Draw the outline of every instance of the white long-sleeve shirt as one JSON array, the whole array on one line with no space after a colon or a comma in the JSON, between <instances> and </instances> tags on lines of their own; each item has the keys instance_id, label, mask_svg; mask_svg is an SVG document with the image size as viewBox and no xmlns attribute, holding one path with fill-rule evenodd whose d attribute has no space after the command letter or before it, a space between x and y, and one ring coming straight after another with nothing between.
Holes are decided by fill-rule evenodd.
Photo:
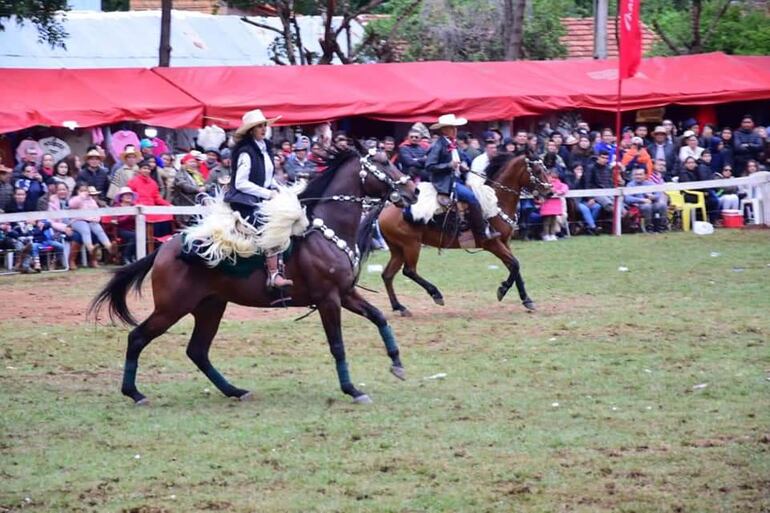
<instances>
[{"instance_id":1,"label":"white long-sleeve shirt","mask_svg":"<svg viewBox=\"0 0 770 513\"><path fill-rule=\"evenodd\" d=\"M237 163L235 182L235 188L240 191L247 194L264 199L268 199L272 196L269 187L275 185L274 168L274 164L267 154L266 143L262 140L255 140L256 144L260 149L264 163L265 173L265 180L264 184L257 184L249 180L249 176L251 171L251 158L246 152L240 153Z\"/></svg>"}]
</instances>

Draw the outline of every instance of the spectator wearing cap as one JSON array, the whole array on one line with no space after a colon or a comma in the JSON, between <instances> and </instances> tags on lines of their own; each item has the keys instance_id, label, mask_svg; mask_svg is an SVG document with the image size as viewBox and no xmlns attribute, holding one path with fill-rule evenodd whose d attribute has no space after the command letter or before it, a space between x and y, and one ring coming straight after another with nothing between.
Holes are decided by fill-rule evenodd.
<instances>
[{"instance_id":1,"label":"spectator wearing cap","mask_svg":"<svg viewBox=\"0 0 770 513\"><path fill-rule=\"evenodd\" d=\"M665 204L660 201L661 192L652 192L650 193L628 194L624 196L624 201L627 206L634 206L638 208L645 222L645 226L641 229L646 232L661 232L664 228L664 220L667 214L667 208ZM653 185L653 182L647 179L645 170L642 168L635 168L632 173L632 178L625 186L631 188L649 185Z\"/></svg>"},{"instance_id":2,"label":"spectator wearing cap","mask_svg":"<svg viewBox=\"0 0 770 513\"><path fill-rule=\"evenodd\" d=\"M137 163L141 157L141 153L132 145L127 145L121 155L122 166L116 170L113 176L107 192L107 198L113 200L118 190L123 187L127 186L128 182L133 179L138 171L138 167Z\"/></svg>"},{"instance_id":3,"label":"spectator wearing cap","mask_svg":"<svg viewBox=\"0 0 770 513\"><path fill-rule=\"evenodd\" d=\"M675 169L677 161L677 154L673 144L668 137L668 133L663 125L658 125L653 132L653 142L647 146L647 152L651 159L656 160L665 160L667 172L671 172Z\"/></svg>"},{"instance_id":4,"label":"spectator wearing cap","mask_svg":"<svg viewBox=\"0 0 770 513\"><path fill-rule=\"evenodd\" d=\"M28 164L32 164L37 167L38 160L39 156L38 150L34 147L28 147L25 152L23 156L21 161L14 167L13 172L13 178L15 179L20 178L23 173L24 166Z\"/></svg>"},{"instance_id":5,"label":"spectator wearing cap","mask_svg":"<svg viewBox=\"0 0 770 513\"><path fill-rule=\"evenodd\" d=\"M686 131L692 131L696 138L700 135L700 126L698 122L695 118L688 118L683 124L683 129L686 133Z\"/></svg>"},{"instance_id":6,"label":"spectator wearing cap","mask_svg":"<svg viewBox=\"0 0 770 513\"><path fill-rule=\"evenodd\" d=\"M78 174L76 180L79 183L83 182L90 186L94 187L99 193L99 198L103 204L106 198L110 183L109 174L102 164L103 158L100 152L96 148L88 150L85 156L85 163Z\"/></svg>"},{"instance_id":7,"label":"spectator wearing cap","mask_svg":"<svg viewBox=\"0 0 770 513\"><path fill-rule=\"evenodd\" d=\"M421 135L419 130L411 129L407 139L399 148L399 155L398 162L402 171L414 179L418 179L422 181L429 181L430 177L425 169L426 155L426 151L421 142Z\"/></svg>"},{"instance_id":8,"label":"spectator wearing cap","mask_svg":"<svg viewBox=\"0 0 770 513\"><path fill-rule=\"evenodd\" d=\"M294 151L284 163L284 170L290 182L294 182L302 175L314 174L317 171L315 163L308 158L308 148L305 142L301 141L294 144Z\"/></svg>"},{"instance_id":9,"label":"spectator wearing cap","mask_svg":"<svg viewBox=\"0 0 770 513\"><path fill-rule=\"evenodd\" d=\"M141 139L139 147L141 155L141 160L151 158L156 161L157 166L162 167L164 165L163 161L160 157L156 157L154 152L157 145L154 141L148 138Z\"/></svg>"},{"instance_id":10,"label":"spectator wearing cap","mask_svg":"<svg viewBox=\"0 0 770 513\"><path fill-rule=\"evenodd\" d=\"M698 139L696 135L693 131L685 131L682 138L682 145L679 151L678 157L680 162L684 162L689 157L699 160L704 149L698 145Z\"/></svg>"},{"instance_id":11,"label":"spectator wearing cap","mask_svg":"<svg viewBox=\"0 0 770 513\"><path fill-rule=\"evenodd\" d=\"M5 212L5 210L13 198L14 194L14 187L11 181L11 169L4 166L0 166L0 212Z\"/></svg>"},{"instance_id":12,"label":"spectator wearing cap","mask_svg":"<svg viewBox=\"0 0 770 513\"><path fill-rule=\"evenodd\" d=\"M762 139L754 130L754 124L753 117L749 115L744 115L741 120L741 127L733 133L734 145L734 173L736 177L743 176L749 160L758 160L764 146Z\"/></svg>"},{"instance_id":13,"label":"spectator wearing cap","mask_svg":"<svg viewBox=\"0 0 770 513\"><path fill-rule=\"evenodd\" d=\"M645 172L645 178L649 177L653 170L653 163L650 155L644 147L644 140L638 136L634 136L631 140L631 147L624 152L620 163L624 166L629 179L635 168L642 168Z\"/></svg>"}]
</instances>

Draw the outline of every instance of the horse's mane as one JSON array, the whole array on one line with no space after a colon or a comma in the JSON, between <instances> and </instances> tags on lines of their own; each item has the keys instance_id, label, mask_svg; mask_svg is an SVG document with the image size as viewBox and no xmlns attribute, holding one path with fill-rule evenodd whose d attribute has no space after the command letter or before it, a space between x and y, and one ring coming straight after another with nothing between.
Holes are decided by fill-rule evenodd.
<instances>
[{"instance_id":1,"label":"horse's mane","mask_svg":"<svg viewBox=\"0 0 770 513\"><path fill-rule=\"evenodd\" d=\"M494 180L497 176L506 166L512 159L516 158L517 155L510 153L502 152L504 153L500 153L491 159L486 169L486 176L487 180Z\"/></svg>"},{"instance_id":2,"label":"horse's mane","mask_svg":"<svg viewBox=\"0 0 770 513\"><path fill-rule=\"evenodd\" d=\"M310 217L320 198L324 197L325 191L335 176L337 171L347 162L354 157L360 158L359 153L353 149L342 150L330 149L322 160L321 165L327 167L324 171L311 180L304 191L299 197L303 204L306 208L308 217Z\"/></svg>"}]
</instances>

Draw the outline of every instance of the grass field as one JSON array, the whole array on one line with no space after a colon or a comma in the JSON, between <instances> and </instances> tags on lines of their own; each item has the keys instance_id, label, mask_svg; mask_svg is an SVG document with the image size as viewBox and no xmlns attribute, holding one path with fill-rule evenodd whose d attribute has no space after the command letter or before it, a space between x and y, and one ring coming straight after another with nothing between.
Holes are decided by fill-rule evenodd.
<instances>
[{"instance_id":1,"label":"grass field","mask_svg":"<svg viewBox=\"0 0 770 513\"><path fill-rule=\"evenodd\" d=\"M334 368L316 315L294 323L303 310L260 312L223 323L211 359L234 384L252 390L254 401L242 403L224 399L183 354L192 324L186 320L146 349L139 364L138 386L152 400L149 407L135 407L118 393L126 330L36 314L35 298L68 288L63 301L83 305L107 276L101 271L0 278L0 313L5 290L29 295L29 317L0 321L0 511L186 512L203 511L250 512L769 512L770 503L770 232L723 231L708 237L685 235L578 238L556 243L515 243L528 287L540 311L526 314L513 290L502 304L494 299L495 288L505 275L491 255L424 251L420 271L443 291L448 306L435 307L421 289L399 277L396 286L416 317L392 319L410 379L400 383L388 373L388 361L374 327L348 314L343 319L352 378L376 401L373 405L357 406L338 391ZM364 285L382 290L378 274L364 274ZM386 309L386 295L365 293L376 305ZM379 253L369 263L384 263L387 255ZM425 379L443 372L444 379Z\"/></svg>"}]
</instances>

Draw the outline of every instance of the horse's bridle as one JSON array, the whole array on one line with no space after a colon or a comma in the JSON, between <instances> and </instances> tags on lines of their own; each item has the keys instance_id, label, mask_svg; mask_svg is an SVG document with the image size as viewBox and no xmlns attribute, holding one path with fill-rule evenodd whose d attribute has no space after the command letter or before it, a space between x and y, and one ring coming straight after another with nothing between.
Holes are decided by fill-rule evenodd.
<instances>
[{"instance_id":1,"label":"horse's bridle","mask_svg":"<svg viewBox=\"0 0 770 513\"><path fill-rule=\"evenodd\" d=\"M389 187L389 194L388 198L391 202L396 203L401 200L402 196L398 187L407 183L411 178L405 175L396 181L379 169L371 160L372 152L360 159L362 167L359 173L362 185L370 174ZM332 229L325 225L325 221L321 218L314 218L310 228L306 234L314 230L318 231L349 258L352 267L357 273L361 258L359 249L356 244L352 249L346 241L338 236ZM347 201L364 204L365 202L383 204L379 198L359 197L348 195L334 195L327 198L317 198L321 200L342 202Z\"/></svg>"},{"instance_id":2,"label":"horse's bridle","mask_svg":"<svg viewBox=\"0 0 770 513\"><path fill-rule=\"evenodd\" d=\"M529 181L530 187L539 188L545 188L550 187L550 184L546 184L535 175L533 165L537 165L544 166L544 164L540 158L532 159L525 157L525 161L527 166L527 171L529 174ZM521 194L521 190L512 188L492 179L487 178L484 174L473 171L468 171L484 178L497 189L520 196Z\"/></svg>"},{"instance_id":3,"label":"horse's bridle","mask_svg":"<svg viewBox=\"0 0 770 513\"><path fill-rule=\"evenodd\" d=\"M400 178L395 180L377 167L371 160L374 153L371 152L360 159L362 168L359 174L362 185L370 173L376 178L387 185L390 189L388 199L394 204L398 202L402 199L402 195L398 188L412 180L409 176L405 175Z\"/></svg>"}]
</instances>

